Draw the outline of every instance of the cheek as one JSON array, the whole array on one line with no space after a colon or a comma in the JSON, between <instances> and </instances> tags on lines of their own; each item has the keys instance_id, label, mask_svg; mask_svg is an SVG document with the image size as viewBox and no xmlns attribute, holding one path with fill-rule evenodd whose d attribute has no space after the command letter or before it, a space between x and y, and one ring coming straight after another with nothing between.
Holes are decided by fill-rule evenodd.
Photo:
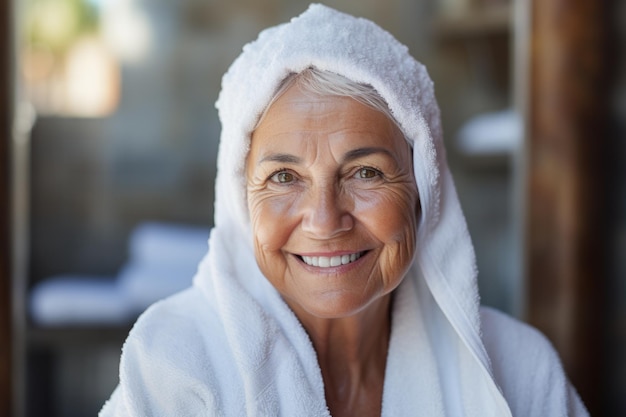
<instances>
[{"instance_id":1,"label":"cheek","mask_svg":"<svg viewBox=\"0 0 626 417\"><path fill-rule=\"evenodd\" d=\"M417 191L413 192L410 187L401 187L371 195L367 199L359 198L357 206L361 208L359 216L361 221L368 230L372 234L384 245L378 259L377 266L373 273L381 278L386 291L391 291L396 287L404 276L413 259L415 251L417 219Z\"/></svg>"},{"instance_id":2,"label":"cheek","mask_svg":"<svg viewBox=\"0 0 626 417\"><path fill-rule=\"evenodd\" d=\"M261 192L248 192L248 208L251 222L255 256L258 265L264 276L280 291L283 287L283 279L287 266L287 262L281 250L288 240L292 230L286 221L281 221L289 211L289 202L283 199L271 198Z\"/></svg>"},{"instance_id":3,"label":"cheek","mask_svg":"<svg viewBox=\"0 0 626 417\"><path fill-rule=\"evenodd\" d=\"M417 222L416 208L417 204L417 192L408 187L392 187L358 195L355 199L355 213L368 229L382 242L391 244L395 242L409 245L411 250L414 245Z\"/></svg>"},{"instance_id":4,"label":"cheek","mask_svg":"<svg viewBox=\"0 0 626 417\"><path fill-rule=\"evenodd\" d=\"M256 246L263 251L273 251L280 250L289 237L294 226L295 218L293 214L294 200L293 196L286 195L280 196L270 195L264 192L249 192L248 197L248 206L252 229L253 236Z\"/></svg>"}]
</instances>

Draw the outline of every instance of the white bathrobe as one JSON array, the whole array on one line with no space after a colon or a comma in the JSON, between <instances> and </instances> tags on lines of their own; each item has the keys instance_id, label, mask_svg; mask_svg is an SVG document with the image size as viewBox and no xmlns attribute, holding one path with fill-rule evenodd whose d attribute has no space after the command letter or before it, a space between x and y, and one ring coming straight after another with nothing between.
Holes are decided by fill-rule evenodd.
<instances>
[{"instance_id":1,"label":"white bathrobe","mask_svg":"<svg viewBox=\"0 0 626 417\"><path fill-rule=\"evenodd\" d=\"M152 306L138 320L125 343L121 359L119 385L101 412L100 416L330 416L325 400L323 382L313 345L295 315L261 273L255 261L245 195L244 164L253 127L279 84L288 74L313 66L373 86L386 102L413 149L415 174L422 210L418 228L415 260L393 297L391 334L385 374L382 416L463 416L486 417L529 416L587 416L586 410L564 374L557 355L545 338L534 329L492 310L479 307L474 252L445 157L438 105L426 69L409 55L407 48L372 22L347 15L321 5L313 5L304 13L290 22L261 32L257 40L247 45L224 77L217 105L223 129L219 148L214 227L209 240L209 251L201 263L191 288Z\"/></svg>"}]
</instances>

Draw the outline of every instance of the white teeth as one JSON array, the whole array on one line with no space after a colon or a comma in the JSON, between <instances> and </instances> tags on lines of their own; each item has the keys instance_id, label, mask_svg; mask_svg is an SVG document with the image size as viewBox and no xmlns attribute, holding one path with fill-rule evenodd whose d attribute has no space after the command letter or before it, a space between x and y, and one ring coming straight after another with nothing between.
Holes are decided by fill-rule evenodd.
<instances>
[{"instance_id":1,"label":"white teeth","mask_svg":"<svg viewBox=\"0 0 626 417\"><path fill-rule=\"evenodd\" d=\"M302 258L305 263L309 265L323 268L334 267L348 264L355 261L361 257L361 253L352 253L354 254L346 255L329 257L319 256L321 257L313 256L303 256Z\"/></svg>"}]
</instances>

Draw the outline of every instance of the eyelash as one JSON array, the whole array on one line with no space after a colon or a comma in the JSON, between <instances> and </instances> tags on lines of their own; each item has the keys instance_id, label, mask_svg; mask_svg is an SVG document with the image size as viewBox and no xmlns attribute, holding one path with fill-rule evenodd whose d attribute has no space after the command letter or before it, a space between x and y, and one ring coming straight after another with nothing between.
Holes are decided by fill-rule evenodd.
<instances>
[{"instance_id":1,"label":"eyelash","mask_svg":"<svg viewBox=\"0 0 626 417\"><path fill-rule=\"evenodd\" d=\"M286 168L281 168L272 172L266 179L275 183L282 184L292 184L297 177ZM368 181L373 181L379 179L383 177L382 171L374 167L368 166L363 165L358 167L355 171L352 177L357 177L361 171L366 170L372 171L375 175L371 177L362 177L358 179ZM274 180L274 177L282 173L288 174L293 177L293 180L288 182L281 182L277 180Z\"/></svg>"},{"instance_id":2,"label":"eyelash","mask_svg":"<svg viewBox=\"0 0 626 417\"><path fill-rule=\"evenodd\" d=\"M371 181L382 178L383 174L381 170L370 166L359 166L353 176L357 176L364 170L366 170L373 171L375 175L373 177L369 177L358 178L367 181Z\"/></svg>"},{"instance_id":3,"label":"eyelash","mask_svg":"<svg viewBox=\"0 0 626 417\"><path fill-rule=\"evenodd\" d=\"M284 173L292 175L295 180L295 174L291 173L289 169L285 168L281 168L274 171L268 176L267 180L279 184L290 184L294 181L286 182L288 183L283 183L279 181L275 181L273 178L279 174Z\"/></svg>"}]
</instances>

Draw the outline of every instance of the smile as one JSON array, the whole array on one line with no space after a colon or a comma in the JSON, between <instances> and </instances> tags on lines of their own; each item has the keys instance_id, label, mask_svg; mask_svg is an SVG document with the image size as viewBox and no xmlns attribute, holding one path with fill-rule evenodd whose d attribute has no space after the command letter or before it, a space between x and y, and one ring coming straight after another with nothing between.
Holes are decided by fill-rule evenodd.
<instances>
[{"instance_id":1,"label":"smile","mask_svg":"<svg viewBox=\"0 0 626 417\"><path fill-rule=\"evenodd\" d=\"M300 258L308 265L323 268L338 267L336 266L345 265L351 263L357 260L361 257L364 252L357 253L349 254L338 256L329 257L321 256L301 256Z\"/></svg>"}]
</instances>

